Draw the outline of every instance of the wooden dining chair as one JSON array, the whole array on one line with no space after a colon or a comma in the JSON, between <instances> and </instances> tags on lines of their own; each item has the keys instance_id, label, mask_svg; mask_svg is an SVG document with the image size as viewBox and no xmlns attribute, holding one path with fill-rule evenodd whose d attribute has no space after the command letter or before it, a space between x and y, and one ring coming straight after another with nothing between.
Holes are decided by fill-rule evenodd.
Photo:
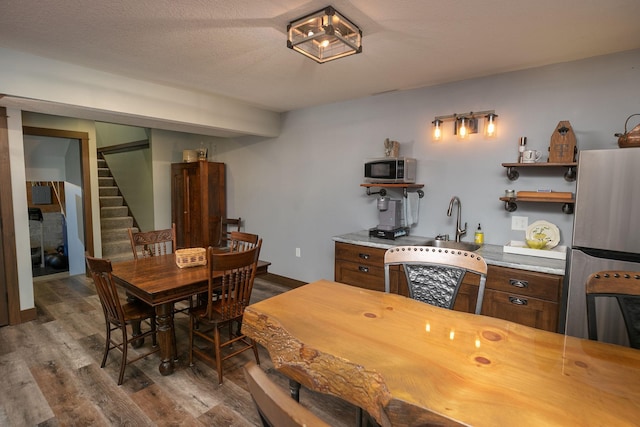
<instances>
[{"instance_id":1,"label":"wooden dining chair","mask_svg":"<svg viewBox=\"0 0 640 427\"><path fill-rule=\"evenodd\" d=\"M244 367L244 373L250 393L255 404L264 427L300 427L304 426L313 427L329 427L330 425L318 417L309 410L294 400L283 390L270 380L264 371L257 365L253 362L248 362Z\"/></svg>"},{"instance_id":2,"label":"wooden dining chair","mask_svg":"<svg viewBox=\"0 0 640 427\"><path fill-rule=\"evenodd\" d=\"M112 265L110 261L96 258L86 255L86 263L94 282L104 314L106 326L106 342L101 367L104 368L109 351L117 347L122 353L122 357L118 381L118 385L122 384L126 365L159 351L159 347L156 341L156 331L155 312L154 308L140 301L129 302L123 304L120 300L116 285L112 277ZM128 361L128 346L148 336L152 336L152 349ZM128 327L135 323L139 323L148 319L150 323L150 329L136 336L129 336ZM120 341L112 339L111 333L117 329L121 331L122 337Z\"/></svg>"},{"instance_id":3,"label":"wooden dining chair","mask_svg":"<svg viewBox=\"0 0 640 427\"><path fill-rule=\"evenodd\" d=\"M590 275L587 279L586 286L588 333L589 339L598 341L596 307L596 299L600 297L611 297L616 298L624 319L631 348L640 349L640 272L635 271L600 271Z\"/></svg>"},{"instance_id":4,"label":"wooden dining chair","mask_svg":"<svg viewBox=\"0 0 640 427\"><path fill-rule=\"evenodd\" d=\"M145 232L134 232L132 228L127 229L134 258L137 259L170 254L174 252L176 248L176 238L175 223L171 228L167 229L154 230ZM175 332L175 325L173 317L177 313L183 313L188 315L189 310L193 305L193 301L192 297L188 297L178 302L184 301L188 304L181 308L174 306L172 314L171 323L174 333L172 336L172 344L174 351L174 355L177 355L177 346Z\"/></svg>"},{"instance_id":5,"label":"wooden dining chair","mask_svg":"<svg viewBox=\"0 0 640 427\"><path fill-rule=\"evenodd\" d=\"M189 364L193 365L193 353L211 363L215 364L218 374L219 384L223 383L223 369L222 362L247 350L252 349L257 363L259 364L259 357L256 342L241 333L233 334L232 330L233 322L241 322L245 307L249 304L253 287L262 240L260 239L254 248L240 252L214 253L213 248L209 247L207 252L208 278L208 285L207 304L192 309L189 333ZM196 347L194 338L198 337L213 347L213 349ZM220 330L227 327L228 338L223 339ZM229 352L223 356L222 349L230 348Z\"/></svg>"},{"instance_id":6,"label":"wooden dining chair","mask_svg":"<svg viewBox=\"0 0 640 427\"><path fill-rule=\"evenodd\" d=\"M176 238L175 223L170 229L156 230L145 232L135 232L130 227L128 231L134 259L163 255L173 253L176 248Z\"/></svg>"},{"instance_id":7,"label":"wooden dining chair","mask_svg":"<svg viewBox=\"0 0 640 427\"><path fill-rule=\"evenodd\" d=\"M243 251L254 248L258 244L259 236L255 234L237 231L232 231L230 234L229 246L231 252L238 252Z\"/></svg>"},{"instance_id":8,"label":"wooden dining chair","mask_svg":"<svg viewBox=\"0 0 640 427\"><path fill-rule=\"evenodd\" d=\"M480 314L482 307L487 271L487 265L483 258L472 252L426 246L401 246L388 249L384 257L385 292L390 292L390 265L401 265L404 270L409 290L409 296L413 299L443 308L452 309L464 276L468 272L478 274L480 278L475 314Z\"/></svg>"},{"instance_id":9,"label":"wooden dining chair","mask_svg":"<svg viewBox=\"0 0 640 427\"><path fill-rule=\"evenodd\" d=\"M241 218L240 217L236 218L221 218L221 242L220 247L227 247L231 239L231 233L235 231L239 232L241 229Z\"/></svg>"}]
</instances>

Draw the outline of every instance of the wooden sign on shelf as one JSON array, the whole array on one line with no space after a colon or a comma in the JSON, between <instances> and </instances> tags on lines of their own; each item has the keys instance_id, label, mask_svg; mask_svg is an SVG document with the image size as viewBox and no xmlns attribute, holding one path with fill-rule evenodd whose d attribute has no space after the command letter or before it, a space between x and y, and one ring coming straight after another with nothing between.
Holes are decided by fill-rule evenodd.
<instances>
[{"instance_id":1,"label":"wooden sign on shelf","mask_svg":"<svg viewBox=\"0 0 640 427\"><path fill-rule=\"evenodd\" d=\"M576 143L576 138L570 123L569 121L560 121L554 131L551 137L549 149L549 154L548 163L561 163L574 162L577 150Z\"/></svg>"}]
</instances>

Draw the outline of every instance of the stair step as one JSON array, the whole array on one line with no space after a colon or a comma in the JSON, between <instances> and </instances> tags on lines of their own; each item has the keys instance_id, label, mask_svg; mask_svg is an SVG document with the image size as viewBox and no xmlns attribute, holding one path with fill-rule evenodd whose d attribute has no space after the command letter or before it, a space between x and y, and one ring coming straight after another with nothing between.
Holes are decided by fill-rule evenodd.
<instances>
[{"instance_id":1,"label":"stair step","mask_svg":"<svg viewBox=\"0 0 640 427\"><path fill-rule=\"evenodd\" d=\"M115 253L117 254L104 255L104 248L103 251L103 258L109 259L112 262L117 262L131 260L133 259L133 256L130 245L129 247L129 251L127 252Z\"/></svg>"},{"instance_id":2,"label":"stair step","mask_svg":"<svg viewBox=\"0 0 640 427\"><path fill-rule=\"evenodd\" d=\"M131 254L132 252L130 241L129 239L125 240L118 240L110 242L103 243L102 248L102 254L104 258L110 257L114 255L126 254L127 253Z\"/></svg>"},{"instance_id":3,"label":"stair step","mask_svg":"<svg viewBox=\"0 0 640 427\"><path fill-rule=\"evenodd\" d=\"M100 197L107 196L118 196L119 194L119 188L117 187L109 187L105 186L103 187L99 187L99 195Z\"/></svg>"},{"instance_id":4,"label":"stair step","mask_svg":"<svg viewBox=\"0 0 640 427\"><path fill-rule=\"evenodd\" d=\"M127 206L110 206L106 207L100 207L100 216L102 219L106 218L127 217L129 212Z\"/></svg>"},{"instance_id":5,"label":"stair step","mask_svg":"<svg viewBox=\"0 0 640 427\"><path fill-rule=\"evenodd\" d=\"M139 232L138 228L133 228L133 218L129 215L128 208L121 195L105 159L97 159L99 188L100 216L102 247L102 256L114 262L134 259L133 258L128 230L130 227L135 232Z\"/></svg>"},{"instance_id":6,"label":"stair step","mask_svg":"<svg viewBox=\"0 0 640 427\"><path fill-rule=\"evenodd\" d=\"M123 206L124 202L124 200L122 196L101 196L100 198L99 196L100 206L102 207L106 207Z\"/></svg>"},{"instance_id":7,"label":"stair step","mask_svg":"<svg viewBox=\"0 0 640 427\"><path fill-rule=\"evenodd\" d=\"M102 242L103 244L112 242L116 241L123 240L129 241L128 228L121 228L105 229L103 226L101 233ZM132 227L132 232L137 232L140 230L136 227Z\"/></svg>"},{"instance_id":8,"label":"stair step","mask_svg":"<svg viewBox=\"0 0 640 427\"><path fill-rule=\"evenodd\" d=\"M115 185L115 181L113 177L99 177L98 181L99 187L112 187Z\"/></svg>"},{"instance_id":9,"label":"stair step","mask_svg":"<svg viewBox=\"0 0 640 427\"><path fill-rule=\"evenodd\" d=\"M133 226L133 217L116 217L112 218L101 218L101 226L102 230L123 229L129 228Z\"/></svg>"}]
</instances>

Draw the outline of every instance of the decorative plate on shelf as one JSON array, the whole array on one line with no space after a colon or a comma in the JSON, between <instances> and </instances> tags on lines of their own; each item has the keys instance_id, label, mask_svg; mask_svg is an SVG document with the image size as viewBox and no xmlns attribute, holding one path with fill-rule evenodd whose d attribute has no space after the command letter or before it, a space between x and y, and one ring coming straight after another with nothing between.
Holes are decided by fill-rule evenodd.
<instances>
[{"instance_id":1,"label":"decorative plate on shelf","mask_svg":"<svg viewBox=\"0 0 640 427\"><path fill-rule=\"evenodd\" d=\"M531 240L542 240L547 241L546 249L551 249L558 245L560 238L560 233L557 226L549 222L542 220L540 220L530 224L526 231L526 239Z\"/></svg>"}]
</instances>

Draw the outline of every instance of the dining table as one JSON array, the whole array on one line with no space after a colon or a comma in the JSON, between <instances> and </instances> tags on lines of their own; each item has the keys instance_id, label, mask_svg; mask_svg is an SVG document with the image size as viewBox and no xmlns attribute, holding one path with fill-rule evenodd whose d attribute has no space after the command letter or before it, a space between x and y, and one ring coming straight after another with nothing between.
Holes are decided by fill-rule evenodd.
<instances>
[{"instance_id":1,"label":"dining table","mask_svg":"<svg viewBox=\"0 0 640 427\"><path fill-rule=\"evenodd\" d=\"M208 291L208 268L205 264L182 268L177 265L175 253L162 255L117 262L112 263L112 276L116 284L120 286L130 295L150 305L155 307L160 359L159 371L163 375L170 375L174 370L174 358L172 342L174 332L172 318L174 302L179 301ZM255 274L266 274L270 262L259 260ZM214 248L216 252L223 253L228 250Z\"/></svg>"},{"instance_id":2,"label":"dining table","mask_svg":"<svg viewBox=\"0 0 640 427\"><path fill-rule=\"evenodd\" d=\"M400 295L370 290L326 280L319 280L248 306L244 312L242 332L267 349L276 369L291 379L309 389L339 397L366 411L382 426L461 425L476 426L637 426L640 419L640 350L588 340L533 328L501 319L439 308Z\"/></svg>"}]
</instances>

